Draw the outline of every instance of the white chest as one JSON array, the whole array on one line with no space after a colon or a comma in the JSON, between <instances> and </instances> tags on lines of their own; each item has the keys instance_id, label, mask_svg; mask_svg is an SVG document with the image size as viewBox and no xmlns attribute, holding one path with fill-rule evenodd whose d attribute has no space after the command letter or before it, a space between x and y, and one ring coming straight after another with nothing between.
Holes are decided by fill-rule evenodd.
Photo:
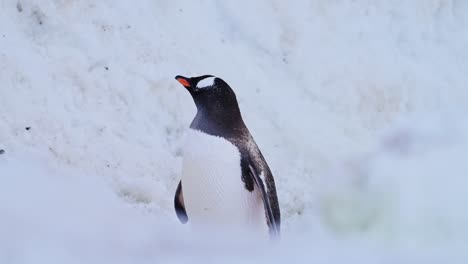
<instances>
[{"instance_id":1,"label":"white chest","mask_svg":"<svg viewBox=\"0 0 468 264\"><path fill-rule=\"evenodd\" d=\"M196 130L190 129L188 134L184 152L182 172L182 186L186 210L191 224L199 226L223 225L234 226L247 226L266 230L266 224L263 205L260 195L257 191L250 192L245 189L241 176L240 154L237 148L228 141L222 138L209 135Z\"/></svg>"}]
</instances>

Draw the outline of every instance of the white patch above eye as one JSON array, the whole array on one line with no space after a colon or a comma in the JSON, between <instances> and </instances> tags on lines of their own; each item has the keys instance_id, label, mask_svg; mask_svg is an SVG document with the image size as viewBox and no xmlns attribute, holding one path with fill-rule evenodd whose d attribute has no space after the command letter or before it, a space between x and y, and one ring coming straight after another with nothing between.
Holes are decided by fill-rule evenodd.
<instances>
[{"instance_id":1,"label":"white patch above eye","mask_svg":"<svg viewBox=\"0 0 468 264\"><path fill-rule=\"evenodd\" d=\"M214 81L216 77L208 77L204 79L203 79L197 83L197 88L202 89L208 87L213 86L214 82Z\"/></svg>"}]
</instances>

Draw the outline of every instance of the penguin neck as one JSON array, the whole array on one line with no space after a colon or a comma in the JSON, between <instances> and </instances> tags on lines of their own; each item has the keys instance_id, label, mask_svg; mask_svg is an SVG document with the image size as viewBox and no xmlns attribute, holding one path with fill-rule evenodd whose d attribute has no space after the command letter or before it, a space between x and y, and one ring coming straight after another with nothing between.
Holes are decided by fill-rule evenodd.
<instances>
[{"instance_id":1,"label":"penguin neck","mask_svg":"<svg viewBox=\"0 0 468 264\"><path fill-rule=\"evenodd\" d=\"M249 133L242 118L239 108L236 107L232 109L214 109L198 108L197 113L190 126L190 128L194 129L199 130L206 133L211 135L223 137L227 139L232 139L244 136Z\"/></svg>"}]
</instances>

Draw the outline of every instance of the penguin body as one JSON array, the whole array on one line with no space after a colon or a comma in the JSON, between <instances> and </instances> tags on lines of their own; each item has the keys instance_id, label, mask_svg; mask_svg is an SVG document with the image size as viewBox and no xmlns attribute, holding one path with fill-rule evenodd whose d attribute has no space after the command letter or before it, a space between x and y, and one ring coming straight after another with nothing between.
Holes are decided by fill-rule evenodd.
<instances>
[{"instance_id":1,"label":"penguin body","mask_svg":"<svg viewBox=\"0 0 468 264\"><path fill-rule=\"evenodd\" d=\"M202 227L218 227L238 228L273 235L279 235L280 229L280 213L274 180L269 167L242 119L235 94L226 82L219 78L209 75L190 78L179 76L175 77L191 94L197 107L197 113L191 124L183 151L182 178L177 188L174 203L177 216L182 223L189 221L193 226Z\"/></svg>"},{"instance_id":2,"label":"penguin body","mask_svg":"<svg viewBox=\"0 0 468 264\"><path fill-rule=\"evenodd\" d=\"M193 226L201 227L226 226L251 229L267 232L267 228L262 199L258 192L250 192L245 189L245 185L241 179L242 172L240 164L240 154L236 146L223 138L209 135L194 129L189 129L187 142L184 148L184 154L182 170L182 184L186 211Z\"/></svg>"}]
</instances>

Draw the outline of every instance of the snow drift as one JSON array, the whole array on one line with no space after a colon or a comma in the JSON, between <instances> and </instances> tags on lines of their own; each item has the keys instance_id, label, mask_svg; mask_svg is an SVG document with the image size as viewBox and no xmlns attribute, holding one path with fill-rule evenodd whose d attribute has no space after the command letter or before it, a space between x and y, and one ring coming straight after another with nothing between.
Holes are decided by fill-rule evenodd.
<instances>
[{"instance_id":1,"label":"snow drift","mask_svg":"<svg viewBox=\"0 0 468 264\"><path fill-rule=\"evenodd\" d=\"M179 73L187 76L214 74L226 80L236 91L244 118L276 177L283 218L283 239L277 249L246 253L250 260L260 259L281 261L295 256L307 261L341 262L356 259L372 262L464 260L467 228L463 202L468 197L464 191L466 166L464 160L468 131L464 120L466 113L468 70L468 4L460 1L389 1L380 3L365 1L226 1L87 1L36 0L24 1L0 1L0 149L6 150L0 157L0 259L2 263L24 263L50 260L72 262L84 258L89 262L177 260L183 261L185 256L201 261L226 255L243 257L239 252L220 245L216 254L209 250L210 241L201 242L187 234L186 227L178 224L172 209L172 198L180 172L181 147L186 129L195 111L191 98L172 78Z\"/></svg>"}]
</instances>

